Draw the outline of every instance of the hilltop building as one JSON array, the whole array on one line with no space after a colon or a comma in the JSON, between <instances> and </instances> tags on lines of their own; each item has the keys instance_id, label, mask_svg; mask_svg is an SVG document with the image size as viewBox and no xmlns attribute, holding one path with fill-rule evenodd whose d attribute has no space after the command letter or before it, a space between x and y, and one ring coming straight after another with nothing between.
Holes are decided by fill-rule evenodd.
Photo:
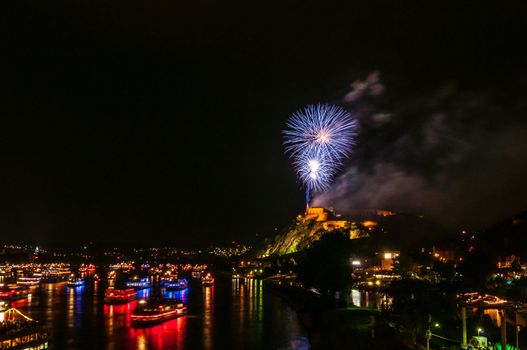
<instances>
[{"instance_id":1,"label":"hilltop building","mask_svg":"<svg viewBox=\"0 0 527 350\"><path fill-rule=\"evenodd\" d=\"M346 220L340 220L336 218L329 218L334 216L334 214L328 210L324 208L320 207L309 207L303 217L299 216L300 221L305 222L311 220L322 223L324 230L328 231L332 231L336 229L345 229L350 227L350 222Z\"/></svg>"}]
</instances>

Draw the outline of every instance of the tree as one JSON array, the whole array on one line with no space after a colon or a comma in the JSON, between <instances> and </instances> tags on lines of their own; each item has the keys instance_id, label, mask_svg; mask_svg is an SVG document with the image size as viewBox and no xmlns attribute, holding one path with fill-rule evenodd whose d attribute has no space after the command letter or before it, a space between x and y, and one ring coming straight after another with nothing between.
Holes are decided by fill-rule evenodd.
<instances>
[{"instance_id":1,"label":"tree","mask_svg":"<svg viewBox=\"0 0 527 350\"><path fill-rule=\"evenodd\" d=\"M350 284L351 280L350 276L352 271L349 259L351 250L351 244L348 236L346 232L338 231L333 231L322 236L320 240L314 244L312 248L306 250L304 257L298 267L298 276L300 281L307 287L314 287L319 289L321 293L327 296L332 295L336 292L343 292Z\"/></svg>"}]
</instances>

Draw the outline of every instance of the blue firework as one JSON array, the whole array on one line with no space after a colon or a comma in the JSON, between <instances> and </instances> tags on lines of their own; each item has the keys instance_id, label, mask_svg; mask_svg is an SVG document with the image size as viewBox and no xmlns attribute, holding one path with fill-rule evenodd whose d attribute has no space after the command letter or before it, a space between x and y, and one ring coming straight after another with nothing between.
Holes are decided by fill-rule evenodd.
<instances>
[{"instance_id":1,"label":"blue firework","mask_svg":"<svg viewBox=\"0 0 527 350\"><path fill-rule=\"evenodd\" d=\"M305 184L308 189L319 192L327 190L337 169L332 163L322 158L318 158L314 156L310 156L309 154L302 154L302 155L294 159L293 164L296 171L301 182Z\"/></svg>"},{"instance_id":2,"label":"blue firework","mask_svg":"<svg viewBox=\"0 0 527 350\"><path fill-rule=\"evenodd\" d=\"M309 204L309 194L311 190L319 192L327 189L343 161L350 153L355 141L357 126L357 122L348 111L338 106L325 104L309 105L293 114L286 123L286 128L283 132L286 153L293 159L293 164L300 180L305 184L307 192L306 196Z\"/></svg>"},{"instance_id":3,"label":"blue firework","mask_svg":"<svg viewBox=\"0 0 527 350\"><path fill-rule=\"evenodd\" d=\"M285 148L287 153L293 158L303 153L307 153L340 164L349 154L353 145L356 134L357 122L348 111L336 105L320 104L309 105L303 109L296 112L290 117L286 124L286 130L283 131Z\"/></svg>"}]
</instances>

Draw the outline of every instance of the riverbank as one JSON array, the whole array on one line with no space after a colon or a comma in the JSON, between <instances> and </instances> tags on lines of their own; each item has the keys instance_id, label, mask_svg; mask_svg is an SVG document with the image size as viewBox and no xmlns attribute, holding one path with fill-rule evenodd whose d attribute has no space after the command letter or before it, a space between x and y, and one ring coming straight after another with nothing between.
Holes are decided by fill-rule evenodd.
<instances>
[{"instance_id":1,"label":"riverbank","mask_svg":"<svg viewBox=\"0 0 527 350\"><path fill-rule=\"evenodd\" d=\"M365 349L371 350L376 349L411 349L404 340L400 338L396 331L385 322L377 310L353 307L337 307L333 301L301 288L292 286L268 283L269 290L283 298L296 312L302 325L306 329L312 349L342 349L347 348L356 350Z\"/></svg>"}]
</instances>

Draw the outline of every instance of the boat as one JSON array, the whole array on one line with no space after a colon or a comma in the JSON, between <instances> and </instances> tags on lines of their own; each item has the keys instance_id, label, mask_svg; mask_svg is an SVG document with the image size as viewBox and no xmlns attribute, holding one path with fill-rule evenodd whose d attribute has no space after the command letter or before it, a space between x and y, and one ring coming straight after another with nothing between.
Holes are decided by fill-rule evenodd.
<instances>
[{"instance_id":1,"label":"boat","mask_svg":"<svg viewBox=\"0 0 527 350\"><path fill-rule=\"evenodd\" d=\"M202 277L202 285L205 286L213 286L214 284L214 279L210 273L207 273L206 275Z\"/></svg>"},{"instance_id":2,"label":"boat","mask_svg":"<svg viewBox=\"0 0 527 350\"><path fill-rule=\"evenodd\" d=\"M82 264L78 269L79 272L82 273L94 273L96 270L95 265L91 264Z\"/></svg>"},{"instance_id":3,"label":"boat","mask_svg":"<svg viewBox=\"0 0 527 350\"><path fill-rule=\"evenodd\" d=\"M8 310L9 308L9 303L5 301L0 301L0 313L2 313Z\"/></svg>"},{"instance_id":4,"label":"boat","mask_svg":"<svg viewBox=\"0 0 527 350\"><path fill-rule=\"evenodd\" d=\"M23 314L15 308L11 308L4 313L2 321L0 321L0 349L47 349L49 345L48 342L48 334L40 324Z\"/></svg>"},{"instance_id":5,"label":"boat","mask_svg":"<svg viewBox=\"0 0 527 350\"><path fill-rule=\"evenodd\" d=\"M168 291L174 291L183 290L187 288L188 288L188 281L184 278L180 279L174 278L171 278L161 281L160 285Z\"/></svg>"},{"instance_id":6,"label":"boat","mask_svg":"<svg viewBox=\"0 0 527 350\"><path fill-rule=\"evenodd\" d=\"M114 281L116 279L116 275L117 275L115 270L110 270L112 271L109 271L107 278L109 281L112 280Z\"/></svg>"},{"instance_id":7,"label":"boat","mask_svg":"<svg viewBox=\"0 0 527 350\"><path fill-rule=\"evenodd\" d=\"M135 277L131 279L130 279L126 282L126 286L130 288L133 288L137 290L149 288L151 287L151 280L150 282L148 278L143 278Z\"/></svg>"},{"instance_id":8,"label":"boat","mask_svg":"<svg viewBox=\"0 0 527 350\"><path fill-rule=\"evenodd\" d=\"M137 299L137 293L134 288L120 289L108 288L105 293L104 302L107 304L121 304L129 302Z\"/></svg>"},{"instance_id":9,"label":"boat","mask_svg":"<svg viewBox=\"0 0 527 350\"><path fill-rule=\"evenodd\" d=\"M51 268L43 271L42 274L41 282L46 283L53 283L62 282L67 280L71 273L71 271L67 268Z\"/></svg>"},{"instance_id":10,"label":"boat","mask_svg":"<svg viewBox=\"0 0 527 350\"><path fill-rule=\"evenodd\" d=\"M10 301L14 301L28 298L30 294L29 288L26 286L20 286L13 284L9 284L9 285L1 287L0 290L0 300Z\"/></svg>"},{"instance_id":11,"label":"boat","mask_svg":"<svg viewBox=\"0 0 527 350\"><path fill-rule=\"evenodd\" d=\"M137 308L131 315L131 321L134 326L148 326L186 315L187 309L181 300L173 299L165 299L161 301L140 301Z\"/></svg>"},{"instance_id":12,"label":"boat","mask_svg":"<svg viewBox=\"0 0 527 350\"><path fill-rule=\"evenodd\" d=\"M35 286L39 285L40 281L40 278L38 277L19 277L16 283L18 285Z\"/></svg>"},{"instance_id":13,"label":"boat","mask_svg":"<svg viewBox=\"0 0 527 350\"><path fill-rule=\"evenodd\" d=\"M84 279L72 276L71 275L67 282L67 286L72 288L81 287L85 285L85 281Z\"/></svg>"}]
</instances>

